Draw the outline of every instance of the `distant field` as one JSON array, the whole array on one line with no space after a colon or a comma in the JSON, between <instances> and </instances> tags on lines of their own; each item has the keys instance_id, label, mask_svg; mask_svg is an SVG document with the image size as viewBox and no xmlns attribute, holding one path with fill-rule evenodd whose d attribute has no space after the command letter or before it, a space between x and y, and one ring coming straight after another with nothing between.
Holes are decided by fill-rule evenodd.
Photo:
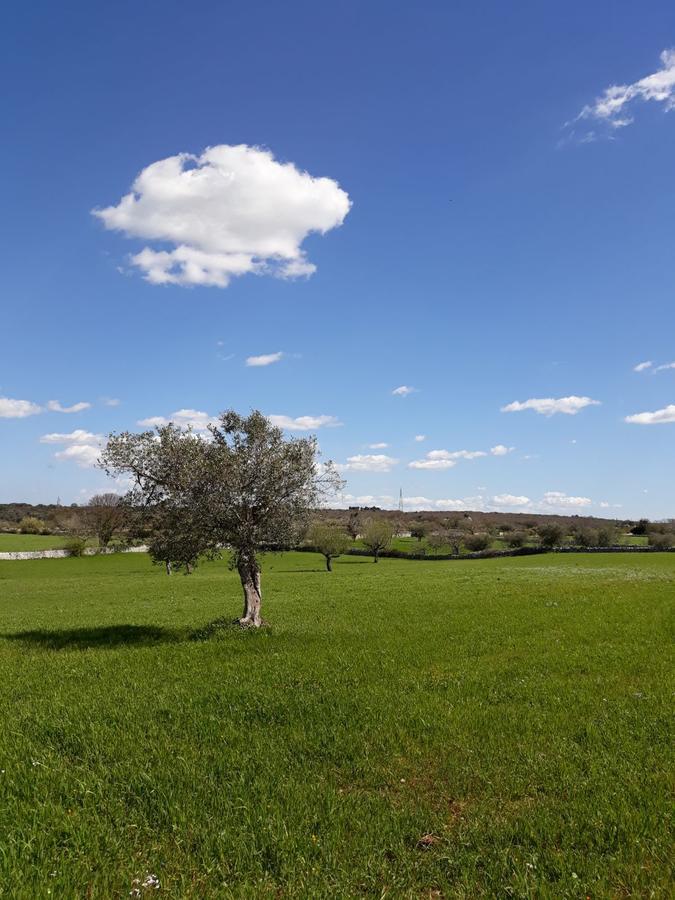
<instances>
[{"instance_id":1,"label":"distant field","mask_svg":"<svg viewBox=\"0 0 675 900\"><path fill-rule=\"evenodd\" d=\"M162 887L143 896L194 898L669 897L671 881L669 833L673 679L672 636L675 560L674 555L552 555L449 563L343 557L328 575L318 555L291 553L267 558L264 575L266 628L259 633L204 628L215 619L240 613L240 586L222 561L201 566L195 575L167 577L142 554L0 564L0 895L15 898L127 897L134 879L156 874Z\"/></svg>"},{"instance_id":2,"label":"distant field","mask_svg":"<svg viewBox=\"0 0 675 900\"><path fill-rule=\"evenodd\" d=\"M0 552L25 551L52 549L57 549L63 547L67 540L64 536L48 535L18 534L0 533Z\"/></svg>"}]
</instances>

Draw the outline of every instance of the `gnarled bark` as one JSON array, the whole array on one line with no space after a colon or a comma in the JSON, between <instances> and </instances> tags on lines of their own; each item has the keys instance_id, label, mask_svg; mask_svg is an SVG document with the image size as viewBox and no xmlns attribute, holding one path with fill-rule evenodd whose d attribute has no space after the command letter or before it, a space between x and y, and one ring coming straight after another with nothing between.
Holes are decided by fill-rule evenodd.
<instances>
[{"instance_id":1,"label":"gnarled bark","mask_svg":"<svg viewBox=\"0 0 675 900\"><path fill-rule=\"evenodd\" d=\"M242 626L259 628L262 624L261 611L261 585L260 570L255 558L249 559L244 558L239 560L237 567L243 589L244 599L244 607L243 614L239 621Z\"/></svg>"}]
</instances>

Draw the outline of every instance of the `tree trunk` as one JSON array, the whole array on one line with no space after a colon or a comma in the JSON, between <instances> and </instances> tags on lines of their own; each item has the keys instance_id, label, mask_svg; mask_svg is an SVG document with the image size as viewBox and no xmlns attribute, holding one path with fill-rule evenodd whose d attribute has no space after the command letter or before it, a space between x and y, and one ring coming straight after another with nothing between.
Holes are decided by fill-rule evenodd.
<instances>
[{"instance_id":1,"label":"tree trunk","mask_svg":"<svg viewBox=\"0 0 675 900\"><path fill-rule=\"evenodd\" d=\"M378 563L378 553L376 550L374 553L374 563Z\"/></svg>"},{"instance_id":2,"label":"tree trunk","mask_svg":"<svg viewBox=\"0 0 675 900\"><path fill-rule=\"evenodd\" d=\"M332 572L332 561L330 556L326 556L326 567L328 572Z\"/></svg>"},{"instance_id":3,"label":"tree trunk","mask_svg":"<svg viewBox=\"0 0 675 900\"><path fill-rule=\"evenodd\" d=\"M261 607L261 586L260 571L254 555L252 558L239 560L238 569L244 596L244 607L243 614L239 621L242 626L259 628L262 623L260 611Z\"/></svg>"},{"instance_id":4,"label":"tree trunk","mask_svg":"<svg viewBox=\"0 0 675 900\"><path fill-rule=\"evenodd\" d=\"M166 572L167 576L172 574L172 566L171 561L168 560L165 562Z\"/></svg>"},{"instance_id":5,"label":"tree trunk","mask_svg":"<svg viewBox=\"0 0 675 900\"><path fill-rule=\"evenodd\" d=\"M187 575L191 575L193 571L192 563L188 562L186 564L186 573Z\"/></svg>"}]
</instances>

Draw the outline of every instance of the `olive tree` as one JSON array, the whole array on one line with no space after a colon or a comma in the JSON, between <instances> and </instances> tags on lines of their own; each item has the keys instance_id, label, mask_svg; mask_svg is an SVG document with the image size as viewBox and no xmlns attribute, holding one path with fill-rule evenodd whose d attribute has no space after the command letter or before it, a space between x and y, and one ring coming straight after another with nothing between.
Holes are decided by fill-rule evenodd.
<instances>
[{"instance_id":1,"label":"olive tree","mask_svg":"<svg viewBox=\"0 0 675 900\"><path fill-rule=\"evenodd\" d=\"M483 533L476 533L478 534L467 535L464 540L465 545L470 552L481 552L488 549L491 544L491 538L489 534Z\"/></svg>"},{"instance_id":2,"label":"olive tree","mask_svg":"<svg viewBox=\"0 0 675 900\"><path fill-rule=\"evenodd\" d=\"M428 532L429 529L427 525L424 521L415 521L410 528L410 533L411 537L416 538L420 543Z\"/></svg>"},{"instance_id":3,"label":"olive tree","mask_svg":"<svg viewBox=\"0 0 675 900\"><path fill-rule=\"evenodd\" d=\"M379 554L384 550L388 548L394 535L394 529L391 523L387 519L381 518L373 518L368 520L365 524L362 535L362 539L365 546L372 554L374 558L374 563L378 562Z\"/></svg>"},{"instance_id":4,"label":"olive tree","mask_svg":"<svg viewBox=\"0 0 675 900\"><path fill-rule=\"evenodd\" d=\"M110 435L101 457L101 465L108 475L130 475L134 485L127 498L133 505L150 506L161 504L164 509L186 517L202 546L215 552L225 544L231 549L230 564L239 574L244 596L244 608L239 624L256 628L262 624L261 611L262 593L259 556L264 550L291 546L306 523L309 511L317 506L325 492L338 490L340 482L331 464L318 465L316 438L285 438L283 432L257 410L245 417L231 410L221 414L203 436L171 423L150 431Z\"/></svg>"},{"instance_id":5,"label":"olive tree","mask_svg":"<svg viewBox=\"0 0 675 900\"><path fill-rule=\"evenodd\" d=\"M350 541L348 535L335 524L317 522L312 524L307 533L306 541L325 557L327 571L332 572L332 559L343 555L348 548Z\"/></svg>"},{"instance_id":6,"label":"olive tree","mask_svg":"<svg viewBox=\"0 0 675 900\"><path fill-rule=\"evenodd\" d=\"M538 538L541 546L545 548L552 548L561 545L564 538L564 532L561 526L556 522L550 522L539 525L537 529Z\"/></svg>"},{"instance_id":7,"label":"olive tree","mask_svg":"<svg viewBox=\"0 0 675 900\"><path fill-rule=\"evenodd\" d=\"M114 534L124 523L126 510L121 497L117 494L110 492L92 496L87 505L85 516L85 523L88 528L98 539L99 545L104 548L108 545Z\"/></svg>"},{"instance_id":8,"label":"olive tree","mask_svg":"<svg viewBox=\"0 0 675 900\"><path fill-rule=\"evenodd\" d=\"M351 510L346 527L348 533L354 542L355 542L359 535L361 524L360 519L359 510Z\"/></svg>"},{"instance_id":9,"label":"olive tree","mask_svg":"<svg viewBox=\"0 0 675 900\"><path fill-rule=\"evenodd\" d=\"M148 548L153 564L164 564L168 576L175 570L183 570L186 575L191 575L198 563L200 556L205 555L216 556L216 551L209 547L209 539L198 524L193 521L187 508L162 507L154 512Z\"/></svg>"}]
</instances>

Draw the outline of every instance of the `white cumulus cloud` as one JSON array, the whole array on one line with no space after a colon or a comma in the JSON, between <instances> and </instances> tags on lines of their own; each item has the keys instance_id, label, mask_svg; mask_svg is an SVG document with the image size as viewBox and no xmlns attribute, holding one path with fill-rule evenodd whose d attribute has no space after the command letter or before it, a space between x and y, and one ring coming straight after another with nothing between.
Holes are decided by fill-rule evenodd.
<instances>
[{"instance_id":1,"label":"white cumulus cloud","mask_svg":"<svg viewBox=\"0 0 675 900\"><path fill-rule=\"evenodd\" d=\"M512 447L508 447L502 444L498 444L490 449L490 453L494 456L502 456L506 455L511 452L516 448Z\"/></svg>"},{"instance_id":2,"label":"white cumulus cloud","mask_svg":"<svg viewBox=\"0 0 675 900\"><path fill-rule=\"evenodd\" d=\"M93 467L98 461L103 446L104 440L102 435L86 431L82 429L77 429L69 433L49 433L40 437L40 442L47 444L59 444L64 445L63 449L58 451L54 454L55 458L62 461L72 461L82 468Z\"/></svg>"},{"instance_id":3,"label":"white cumulus cloud","mask_svg":"<svg viewBox=\"0 0 675 900\"><path fill-rule=\"evenodd\" d=\"M542 501L544 505L556 508L578 508L590 506L592 503L592 499L581 496L571 496L559 491L549 491L545 493Z\"/></svg>"},{"instance_id":4,"label":"white cumulus cloud","mask_svg":"<svg viewBox=\"0 0 675 900\"><path fill-rule=\"evenodd\" d=\"M0 418L23 418L41 413L43 411L42 407L37 404L27 400L14 399L6 397L0 397Z\"/></svg>"},{"instance_id":5,"label":"white cumulus cloud","mask_svg":"<svg viewBox=\"0 0 675 900\"><path fill-rule=\"evenodd\" d=\"M347 463L337 465L338 470L344 470L374 472L389 472L393 466L398 465L398 460L387 455L383 454L361 454L348 457Z\"/></svg>"},{"instance_id":6,"label":"white cumulus cloud","mask_svg":"<svg viewBox=\"0 0 675 900\"><path fill-rule=\"evenodd\" d=\"M663 408L650 412L649 411L630 415L625 418L625 422L633 424L649 425L671 423L675 422L675 404L671 404Z\"/></svg>"},{"instance_id":7,"label":"white cumulus cloud","mask_svg":"<svg viewBox=\"0 0 675 900\"><path fill-rule=\"evenodd\" d=\"M316 267L308 261L301 245L310 232L323 234L342 224L351 206L350 198L332 178L310 176L291 163L280 163L269 150L245 145L220 145L208 148L200 155L183 153L154 162L143 169L119 204L91 211L108 229L119 231L129 237L171 246L170 250L146 246L130 260L150 283L226 287L232 277L248 273L269 274L287 278L312 275Z\"/></svg>"},{"instance_id":8,"label":"white cumulus cloud","mask_svg":"<svg viewBox=\"0 0 675 900\"><path fill-rule=\"evenodd\" d=\"M529 505L531 502L529 497L521 495L503 494L492 496L491 501L495 506L504 507L520 507Z\"/></svg>"},{"instance_id":9,"label":"white cumulus cloud","mask_svg":"<svg viewBox=\"0 0 675 900\"><path fill-rule=\"evenodd\" d=\"M432 451L426 458L412 461L408 463L408 468L420 470L443 470L451 468L456 465L456 460L445 457L432 455L436 451Z\"/></svg>"},{"instance_id":10,"label":"white cumulus cloud","mask_svg":"<svg viewBox=\"0 0 675 900\"><path fill-rule=\"evenodd\" d=\"M571 395L567 397L557 398L535 398L524 401L515 401L501 408L501 412L518 412L531 409L537 413L549 417L558 413L575 415L582 409L586 407L600 405L600 401L594 400L588 397Z\"/></svg>"},{"instance_id":11,"label":"white cumulus cloud","mask_svg":"<svg viewBox=\"0 0 675 900\"><path fill-rule=\"evenodd\" d=\"M280 361L284 355L282 351L273 353L247 357L245 362L246 366L253 367L264 367Z\"/></svg>"},{"instance_id":12,"label":"white cumulus cloud","mask_svg":"<svg viewBox=\"0 0 675 900\"><path fill-rule=\"evenodd\" d=\"M83 468L87 468L95 466L98 461L101 451L101 447L95 445L74 443L67 446L64 450L56 452L55 457L60 460L75 462L79 466Z\"/></svg>"},{"instance_id":13,"label":"white cumulus cloud","mask_svg":"<svg viewBox=\"0 0 675 900\"><path fill-rule=\"evenodd\" d=\"M82 429L77 429L69 433L51 433L43 435L39 439L41 443L52 444L80 444L94 442L101 442L103 439L101 435L92 433Z\"/></svg>"}]
</instances>

